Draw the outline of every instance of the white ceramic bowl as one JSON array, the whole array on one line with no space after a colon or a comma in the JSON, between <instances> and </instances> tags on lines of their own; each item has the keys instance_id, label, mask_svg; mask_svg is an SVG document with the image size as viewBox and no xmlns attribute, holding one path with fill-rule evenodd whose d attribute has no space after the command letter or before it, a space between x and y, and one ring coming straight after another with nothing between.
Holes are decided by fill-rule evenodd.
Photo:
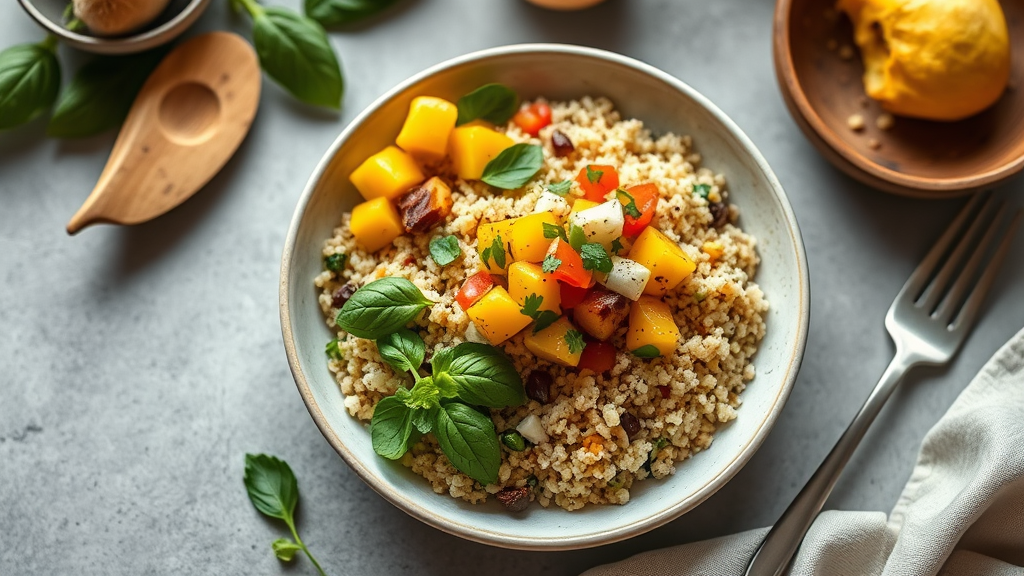
<instances>
[{"instance_id":1,"label":"white ceramic bowl","mask_svg":"<svg viewBox=\"0 0 1024 576\"><path fill-rule=\"evenodd\" d=\"M445 62L410 78L374 102L349 125L324 155L300 198L284 247L280 289L281 322L288 359L301 396L326 439L362 479L393 504L434 527L476 541L509 548L553 550L589 547L629 538L668 522L704 501L738 472L767 436L790 393L804 351L809 309L809 283L802 240L788 200L766 161L739 128L708 100L677 79L644 63L600 50L564 45L537 44L510 46L481 51ZM321 248L342 215L361 199L347 176L364 159L395 140L413 96L434 95L452 100L487 82L505 83L526 100L541 95L554 99L604 95L612 99L624 116L642 119L656 134L667 131L692 135L706 166L726 175L732 201L740 207L742 228L756 236L762 263L756 278L771 303L766 336L754 360L757 376L744 393L738 419L719 430L710 449L677 466L677 474L662 480L647 480L635 485L627 505L590 506L574 512L534 505L522 514L510 514L496 502L476 506L433 492L427 482L400 465L377 456L372 449L367 428L345 412L342 394L327 368L323 345L333 337L324 322L313 280L322 268Z\"/></svg>"}]
</instances>

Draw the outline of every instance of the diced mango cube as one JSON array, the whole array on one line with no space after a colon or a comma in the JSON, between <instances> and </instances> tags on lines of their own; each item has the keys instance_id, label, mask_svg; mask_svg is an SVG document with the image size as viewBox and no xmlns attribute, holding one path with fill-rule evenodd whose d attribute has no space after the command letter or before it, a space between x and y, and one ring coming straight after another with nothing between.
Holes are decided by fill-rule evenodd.
<instances>
[{"instance_id":1,"label":"diced mango cube","mask_svg":"<svg viewBox=\"0 0 1024 576\"><path fill-rule=\"evenodd\" d=\"M512 256L517 261L523 261L536 263L542 262L553 239L544 237L544 224L558 226L556 219L551 213L546 212L527 215L516 219L511 229L511 236L510 240Z\"/></svg>"},{"instance_id":2,"label":"diced mango cube","mask_svg":"<svg viewBox=\"0 0 1024 576\"><path fill-rule=\"evenodd\" d=\"M413 158L405 152L394 146L389 146L383 150L367 159L351 173L350 180L366 200L372 200L381 197L391 200L401 195L414 186L423 182L426 178Z\"/></svg>"},{"instance_id":3,"label":"diced mango cube","mask_svg":"<svg viewBox=\"0 0 1024 576\"><path fill-rule=\"evenodd\" d=\"M581 198L577 198L574 202L570 211L569 216L571 218L573 214L591 208L595 207L599 205L599 203Z\"/></svg>"},{"instance_id":4,"label":"diced mango cube","mask_svg":"<svg viewBox=\"0 0 1024 576\"><path fill-rule=\"evenodd\" d=\"M409 112L396 141L399 147L413 155L431 160L436 160L446 156L450 134L454 128L458 114L456 105L444 99L427 96L413 98Z\"/></svg>"},{"instance_id":5,"label":"diced mango cube","mask_svg":"<svg viewBox=\"0 0 1024 576\"><path fill-rule=\"evenodd\" d=\"M680 337L680 333L672 315L671 309L667 303L653 296L644 295L632 303L629 316L629 326L626 338L627 347L631 352L649 345L655 347L663 357L674 354Z\"/></svg>"},{"instance_id":6,"label":"diced mango cube","mask_svg":"<svg viewBox=\"0 0 1024 576\"><path fill-rule=\"evenodd\" d=\"M477 227L477 249L482 261L488 272L505 276L508 265L513 261L509 249L509 245L511 237L511 229L516 219L509 219L503 221L481 224ZM493 249L500 244L502 248L500 255Z\"/></svg>"},{"instance_id":7,"label":"diced mango cube","mask_svg":"<svg viewBox=\"0 0 1024 576\"><path fill-rule=\"evenodd\" d=\"M549 274L545 274L539 265L520 261L509 265L508 272L509 295L521 306L525 306L526 298L532 294L543 298L538 310L548 310L560 314L560 288L558 282Z\"/></svg>"},{"instance_id":8,"label":"diced mango cube","mask_svg":"<svg viewBox=\"0 0 1024 576\"><path fill-rule=\"evenodd\" d=\"M495 286L473 305L469 309L467 313L479 332L493 345L498 345L519 332L531 322L531 318L521 313L521 306L513 300L505 289L500 286Z\"/></svg>"},{"instance_id":9,"label":"diced mango cube","mask_svg":"<svg viewBox=\"0 0 1024 576\"><path fill-rule=\"evenodd\" d=\"M639 236L629 252L629 259L639 263L651 271L651 276L644 289L645 294L660 296L675 288L696 269L696 265L677 243L673 241L653 226L648 226Z\"/></svg>"},{"instance_id":10,"label":"diced mango cube","mask_svg":"<svg viewBox=\"0 0 1024 576\"><path fill-rule=\"evenodd\" d=\"M452 130L448 141L448 152L457 175L465 180L478 180L482 176L485 166L505 149L510 147L514 144L513 140L504 134L483 126L461 126Z\"/></svg>"},{"instance_id":11,"label":"diced mango cube","mask_svg":"<svg viewBox=\"0 0 1024 576\"><path fill-rule=\"evenodd\" d=\"M528 333L524 339L524 343L528 350L538 357L555 363L570 367L575 367L579 364L583 346L574 351L570 347L568 335L570 331L577 332L570 321L563 316L548 327L536 333ZM582 345L582 336L580 335L580 342Z\"/></svg>"},{"instance_id":12,"label":"diced mango cube","mask_svg":"<svg viewBox=\"0 0 1024 576\"><path fill-rule=\"evenodd\" d=\"M352 211L350 221L350 229L353 235L360 244L370 252L376 251L388 245L404 231L400 217L396 209L386 197L379 197L355 206Z\"/></svg>"},{"instance_id":13,"label":"diced mango cube","mask_svg":"<svg viewBox=\"0 0 1024 576\"><path fill-rule=\"evenodd\" d=\"M703 243L701 250L705 253L709 255L711 263L713 263L722 257L724 253L724 247L719 241L709 241Z\"/></svg>"}]
</instances>

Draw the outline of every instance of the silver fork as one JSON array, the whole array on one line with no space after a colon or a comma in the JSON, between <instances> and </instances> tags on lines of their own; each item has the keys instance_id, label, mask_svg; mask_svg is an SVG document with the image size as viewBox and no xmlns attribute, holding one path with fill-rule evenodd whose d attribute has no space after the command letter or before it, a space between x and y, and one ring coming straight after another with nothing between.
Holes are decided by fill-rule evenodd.
<instances>
[{"instance_id":1,"label":"silver fork","mask_svg":"<svg viewBox=\"0 0 1024 576\"><path fill-rule=\"evenodd\" d=\"M908 370L919 365L941 365L947 363L963 343L978 317L983 300L993 283L1016 230L1021 222L1022 210L1017 209L999 242L999 235L1007 210L1005 200L997 204L991 195L983 203L980 195L975 195L956 218L910 277L888 310L885 325L896 346L895 356L857 415L829 454L768 534L749 564L745 576L779 576L784 573L815 518L819 513L842 471L871 424ZM987 255L998 240L998 245L990 259Z\"/></svg>"}]
</instances>

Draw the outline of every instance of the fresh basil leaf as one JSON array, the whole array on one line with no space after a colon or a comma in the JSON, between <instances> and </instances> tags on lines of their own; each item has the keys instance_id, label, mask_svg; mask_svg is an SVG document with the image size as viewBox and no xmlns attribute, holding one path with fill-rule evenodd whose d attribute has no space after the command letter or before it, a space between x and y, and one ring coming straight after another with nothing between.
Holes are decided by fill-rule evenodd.
<instances>
[{"instance_id":1,"label":"fresh basil leaf","mask_svg":"<svg viewBox=\"0 0 1024 576\"><path fill-rule=\"evenodd\" d=\"M567 344L571 354L581 353L585 346L585 344L582 333L576 330L569 330L565 335L564 339Z\"/></svg>"},{"instance_id":2,"label":"fresh basil leaf","mask_svg":"<svg viewBox=\"0 0 1024 576\"><path fill-rule=\"evenodd\" d=\"M261 65L267 74L294 96L303 102L335 109L340 108L344 85L339 63L323 28L315 21L283 8L269 7L255 11L253 18L253 40Z\"/></svg>"},{"instance_id":3,"label":"fresh basil leaf","mask_svg":"<svg viewBox=\"0 0 1024 576\"><path fill-rule=\"evenodd\" d=\"M535 334L548 327L560 318L560 315L550 310L543 310L536 315L534 319L533 333Z\"/></svg>"},{"instance_id":4,"label":"fresh basil leaf","mask_svg":"<svg viewBox=\"0 0 1024 576\"><path fill-rule=\"evenodd\" d=\"M457 398L467 403L495 408L522 405L525 401L525 393L521 377L510 359L497 348L484 344L467 342L458 345L454 348L450 367L445 371L455 385Z\"/></svg>"},{"instance_id":5,"label":"fresh basil leaf","mask_svg":"<svg viewBox=\"0 0 1024 576\"><path fill-rule=\"evenodd\" d=\"M543 149L539 145L520 143L505 149L489 162L484 168L481 180L498 188L513 190L523 187L541 168L543 164Z\"/></svg>"},{"instance_id":6,"label":"fresh basil leaf","mask_svg":"<svg viewBox=\"0 0 1024 576\"><path fill-rule=\"evenodd\" d=\"M272 548L276 557L280 560L287 562L291 561L301 548L291 540L286 538L280 538L272 542Z\"/></svg>"},{"instance_id":7,"label":"fresh basil leaf","mask_svg":"<svg viewBox=\"0 0 1024 576\"><path fill-rule=\"evenodd\" d=\"M693 186L693 193L699 196L704 199L707 199L709 194L711 190L711 186L707 184L697 184Z\"/></svg>"},{"instance_id":8,"label":"fresh basil leaf","mask_svg":"<svg viewBox=\"0 0 1024 576\"><path fill-rule=\"evenodd\" d=\"M562 264L561 260L557 258L550 254L545 256L545 257L542 263L542 271L545 273L552 273Z\"/></svg>"},{"instance_id":9,"label":"fresh basil leaf","mask_svg":"<svg viewBox=\"0 0 1024 576\"><path fill-rule=\"evenodd\" d=\"M405 405L413 409L429 409L438 407L441 397L441 393L435 377L426 377L418 380L408 395L402 398Z\"/></svg>"},{"instance_id":10,"label":"fresh basil leaf","mask_svg":"<svg viewBox=\"0 0 1024 576\"><path fill-rule=\"evenodd\" d=\"M640 358L656 358L661 356L660 350L653 345L647 344L636 349L632 351L632 354Z\"/></svg>"},{"instance_id":11,"label":"fresh basil leaf","mask_svg":"<svg viewBox=\"0 0 1024 576\"><path fill-rule=\"evenodd\" d=\"M436 418L436 414L440 407L436 406L431 408L413 410L412 419L414 428L421 434L426 434L432 431Z\"/></svg>"},{"instance_id":12,"label":"fresh basil leaf","mask_svg":"<svg viewBox=\"0 0 1024 576\"><path fill-rule=\"evenodd\" d=\"M560 238L564 241L568 242L568 238L563 227L556 224L552 224L545 222L542 223L544 237L549 239Z\"/></svg>"},{"instance_id":13,"label":"fresh basil leaf","mask_svg":"<svg viewBox=\"0 0 1024 576\"><path fill-rule=\"evenodd\" d=\"M375 407L370 426L371 440L374 451L379 455L392 460L400 458L407 450L407 443L412 431L412 410L404 403L394 396L388 396L380 400Z\"/></svg>"},{"instance_id":14,"label":"fresh basil leaf","mask_svg":"<svg viewBox=\"0 0 1024 576\"><path fill-rule=\"evenodd\" d=\"M61 82L61 69L56 54L56 40L49 40L39 44L25 44L13 46L0 52L0 130L8 129L25 123L52 107L57 97Z\"/></svg>"},{"instance_id":15,"label":"fresh basil leaf","mask_svg":"<svg viewBox=\"0 0 1024 576\"><path fill-rule=\"evenodd\" d=\"M245 463L244 482L250 499L255 507L266 516L280 519L291 525L295 508L299 496L296 478L287 463L273 456L262 454L245 454Z\"/></svg>"},{"instance_id":16,"label":"fresh basil leaf","mask_svg":"<svg viewBox=\"0 0 1024 576\"><path fill-rule=\"evenodd\" d=\"M448 236L442 236L434 237L429 244L429 249L432 259L440 266L445 266L455 261L462 253L458 240L453 234Z\"/></svg>"},{"instance_id":17,"label":"fresh basil leaf","mask_svg":"<svg viewBox=\"0 0 1024 576\"><path fill-rule=\"evenodd\" d=\"M460 98L457 102L457 108L458 112L456 125L459 126L478 119L486 120L494 124L501 125L508 121L517 110L518 102L518 97L516 93L506 86L495 83L482 86Z\"/></svg>"},{"instance_id":18,"label":"fresh basil leaf","mask_svg":"<svg viewBox=\"0 0 1024 576\"><path fill-rule=\"evenodd\" d=\"M415 372L422 365L425 355L425 345L421 337L413 331L403 328L391 334L378 338L376 344L382 359L398 372Z\"/></svg>"},{"instance_id":19,"label":"fresh basil leaf","mask_svg":"<svg viewBox=\"0 0 1024 576\"><path fill-rule=\"evenodd\" d=\"M575 251L579 252L583 245L587 243L587 239L586 234L580 226L571 223L568 235L569 240L568 241L570 245Z\"/></svg>"},{"instance_id":20,"label":"fresh basil leaf","mask_svg":"<svg viewBox=\"0 0 1024 576\"><path fill-rule=\"evenodd\" d=\"M305 0L304 7L305 14L326 27L350 24L366 18L384 10L394 4L397 0Z\"/></svg>"},{"instance_id":21,"label":"fresh basil leaf","mask_svg":"<svg viewBox=\"0 0 1024 576\"><path fill-rule=\"evenodd\" d=\"M58 138L80 138L94 135L119 127L127 116L137 94L166 53L167 49L157 49L130 56L99 56L82 66L61 93L47 128L47 135Z\"/></svg>"},{"instance_id":22,"label":"fresh basil leaf","mask_svg":"<svg viewBox=\"0 0 1024 576\"><path fill-rule=\"evenodd\" d=\"M604 171L600 170L596 170L592 169L591 165L586 165L586 176L588 180L591 184L597 184L603 176Z\"/></svg>"},{"instance_id":23,"label":"fresh basil leaf","mask_svg":"<svg viewBox=\"0 0 1024 576\"><path fill-rule=\"evenodd\" d=\"M336 324L347 332L361 338L376 339L399 330L418 315L420 311L433 303L423 295L419 289L407 279L395 277L386 277L369 283L356 291L342 307L336 318Z\"/></svg>"},{"instance_id":24,"label":"fresh basil leaf","mask_svg":"<svg viewBox=\"0 0 1024 576\"><path fill-rule=\"evenodd\" d=\"M432 375L434 378L438 378L441 374L449 371L454 357L454 348L442 348L435 351L431 359Z\"/></svg>"},{"instance_id":25,"label":"fresh basil leaf","mask_svg":"<svg viewBox=\"0 0 1024 576\"><path fill-rule=\"evenodd\" d=\"M565 180L563 181L549 184L546 186L546 190L555 194L562 197L566 196L569 192L571 188L571 180Z\"/></svg>"},{"instance_id":26,"label":"fresh basil leaf","mask_svg":"<svg viewBox=\"0 0 1024 576\"><path fill-rule=\"evenodd\" d=\"M506 256L505 249L502 238L499 233L492 242L491 250L491 254L497 267L504 269L506 264Z\"/></svg>"},{"instance_id":27,"label":"fresh basil leaf","mask_svg":"<svg viewBox=\"0 0 1024 576\"><path fill-rule=\"evenodd\" d=\"M608 254L603 246L599 243L588 243L581 246L580 253L583 264L584 270L594 270L604 273L610 273L613 267L613 264Z\"/></svg>"},{"instance_id":28,"label":"fresh basil leaf","mask_svg":"<svg viewBox=\"0 0 1024 576\"><path fill-rule=\"evenodd\" d=\"M461 403L453 402L441 406L437 412L433 432L443 452L457 469L484 485L496 483L501 460L500 448L494 426L490 418Z\"/></svg>"}]
</instances>

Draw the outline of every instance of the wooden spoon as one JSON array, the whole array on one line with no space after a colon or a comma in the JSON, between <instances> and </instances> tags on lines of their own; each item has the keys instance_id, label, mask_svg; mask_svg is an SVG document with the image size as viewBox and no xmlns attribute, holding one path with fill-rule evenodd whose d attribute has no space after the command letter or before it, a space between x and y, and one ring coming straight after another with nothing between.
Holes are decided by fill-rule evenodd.
<instances>
[{"instance_id":1,"label":"wooden spoon","mask_svg":"<svg viewBox=\"0 0 1024 576\"><path fill-rule=\"evenodd\" d=\"M92 193L67 225L67 233L74 234L93 223L138 224L159 216L180 204L201 188L223 167L247 134L258 107L261 79L257 56L249 43L236 34L213 32L188 40L168 54L147 80L137 96L115 143L108 161Z\"/></svg>"}]
</instances>

